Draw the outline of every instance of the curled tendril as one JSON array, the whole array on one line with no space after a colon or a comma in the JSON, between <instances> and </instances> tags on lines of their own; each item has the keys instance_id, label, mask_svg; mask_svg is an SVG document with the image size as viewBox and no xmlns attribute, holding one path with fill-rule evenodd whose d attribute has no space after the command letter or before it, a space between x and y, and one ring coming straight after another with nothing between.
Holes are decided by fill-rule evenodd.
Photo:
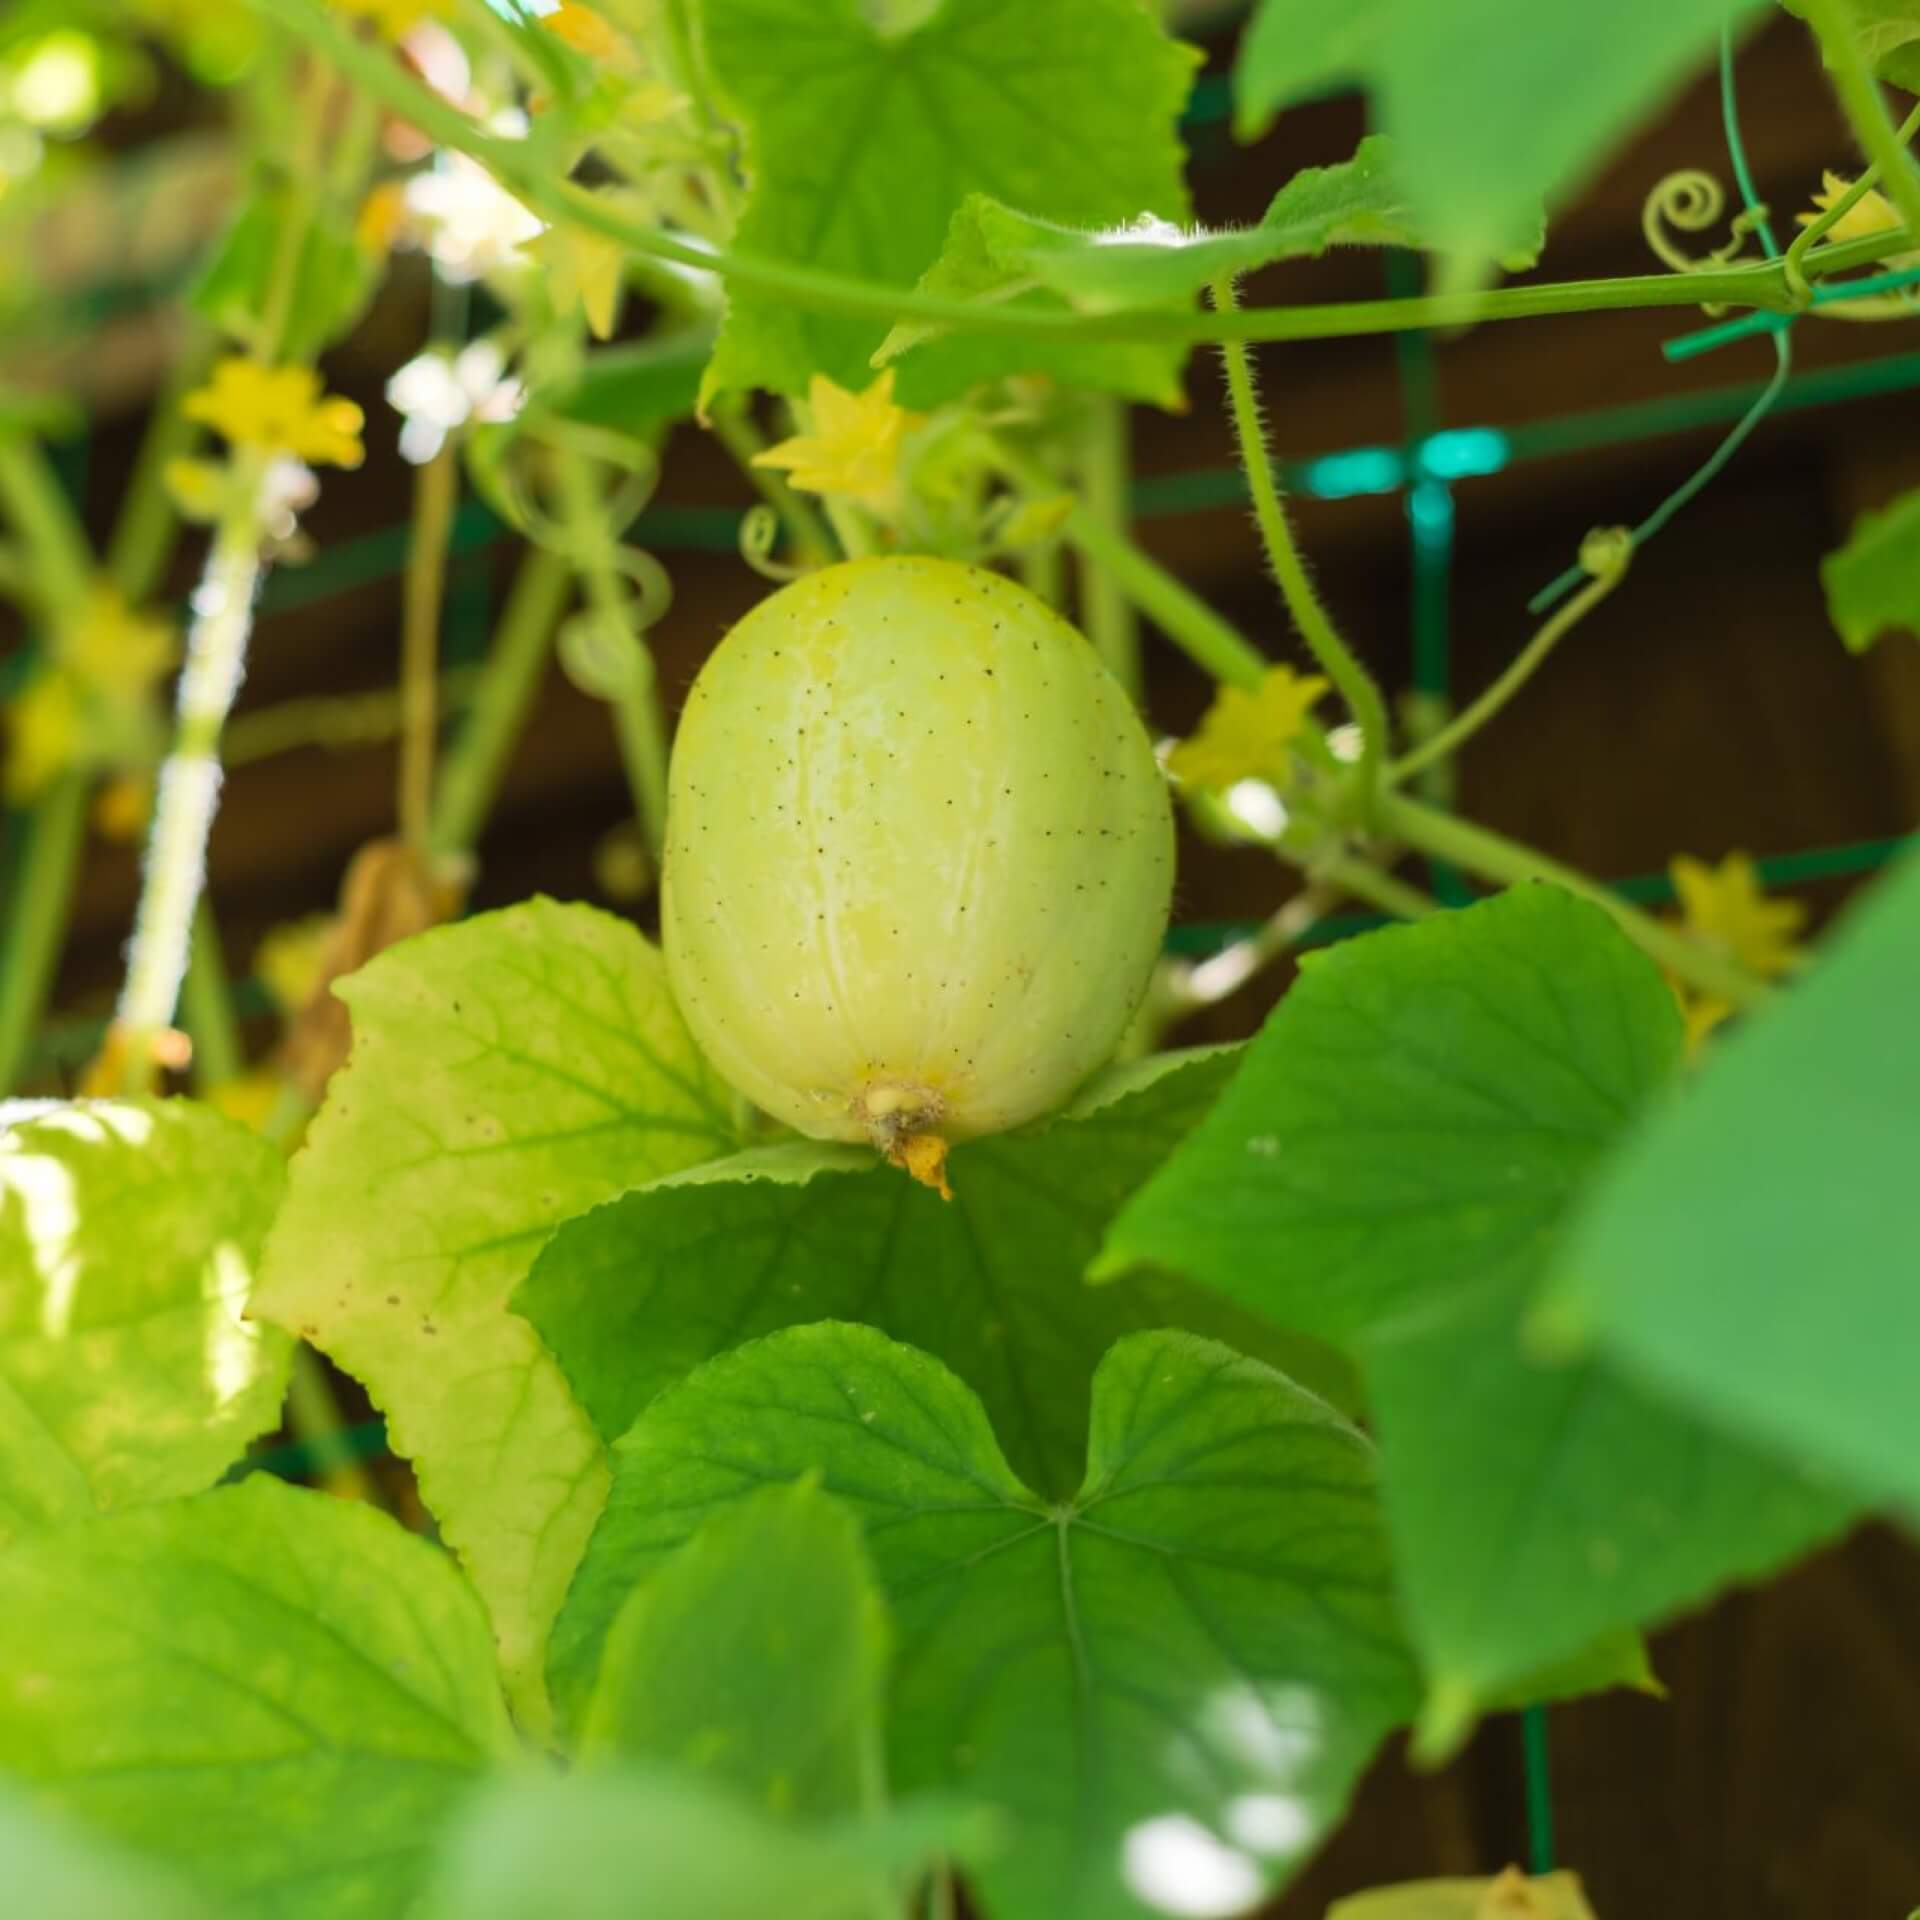
<instances>
[{"instance_id":1,"label":"curled tendril","mask_svg":"<svg viewBox=\"0 0 1920 1920\"><path fill-rule=\"evenodd\" d=\"M1642 209L1642 232L1651 251L1674 272L1695 273L1717 270L1735 262L1745 251L1750 238L1769 214L1765 205L1742 209L1728 223L1728 239L1699 255L1685 250L1672 234L1703 234L1719 224L1727 208L1727 192L1717 177L1699 168L1681 169L1664 177L1647 196ZM1726 310L1709 304L1704 310L1711 315Z\"/></svg>"},{"instance_id":2,"label":"curled tendril","mask_svg":"<svg viewBox=\"0 0 1920 1920\"><path fill-rule=\"evenodd\" d=\"M800 577L803 569L777 561L772 557L782 532L778 513L767 503L759 503L748 509L741 522L738 537L739 552L746 564L762 577L779 584L787 583Z\"/></svg>"},{"instance_id":3,"label":"curled tendril","mask_svg":"<svg viewBox=\"0 0 1920 1920\"><path fill-rule=\"evenodd\" d=\"M562 667L573 684L588 695L617 705L645 696L653 683L655 671L651 653L632 628L623 620L596 609L575 615L562 626L555 645Z\"/></svg>"}]
</instances>

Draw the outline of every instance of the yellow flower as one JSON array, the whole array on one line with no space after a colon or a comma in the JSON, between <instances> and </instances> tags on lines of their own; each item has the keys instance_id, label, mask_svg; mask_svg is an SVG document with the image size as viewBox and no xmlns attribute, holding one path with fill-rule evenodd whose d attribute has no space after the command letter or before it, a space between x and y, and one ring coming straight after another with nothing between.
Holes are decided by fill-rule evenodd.
<instances>
[{"instance_id":1,"label":"yellow flower","mask_svg":"<svg viewBox=\"0 0 1920 1920\"><path fill-rule=\"evenodd\" d=\"M1185 784L1220 790L1247 779L1259 779L1283 791L1291 779L1290 747L1304 731L1310 709L1326 692L1330 683L1322 676L1302 676L1286 665L1270 668L1257 691L1223 687L1196 732L1174 749L1168 760L1169 770Z\"/></svg>"},{"instance_id":2,"label":"yellow flower","mask_svg":"<svg viewBox=\"0 0 1920 1920\"><path fill-rule=\"evenodd\" d=\"M557 9L540 17L538 25L580 54L594 60L612 62L630 56L621 36L599 13L575 0L564 0Z\"/></svg>"},{"instance_id":3,"label":"yellow flower","mask_svg":"<svg viewBox=\"0 0 1920 1920\"><path fill-rule=\"evenodd\" d=\"M1891 203L1876 189L1870 189L1827 231L1826 239L1833 243L1870 237L1875 234L1898 229L1903 224ZM1797 215L1798 225L1809 226L1830 209L1850 190L1852 183L1829 169L1823 172L1823 190L1813 196L1816 211Z\"/></svg>"},{"instance_id":4,"label":"yellow flower","mask_svg":"<svg viewBox=\"0 0 1920 1920\"><path fill-rule=\"evenodd\" d=\"M426 19L438 17L446 10L445 0L334 0L335 9L355 19L370 22L384 38L394 42L402 40Z\"/></svg>"},{"instance_id":5,"label":"yellow flower","mask_svg":"<svg viewBox=\"0 0 1920 1920\"><path fill-rule=\"evenodd\" d=\"M1760 887L1754 862L1745 853L1733 852L1714 867L1684 854L1673 858L1670 869L1687 932L1753 973L1767 979L1783 976L1800 965L1805 954L1796 937L1807 920L1807 907L1797 900L1767 899Z\"/></svg>"},{"instance_id":6,"label":"yellow flower","mask_svg":"<svg viewBox=\"0 0 1920 1920\"><path fill-rule=\"evenodd\" d=\"M625 253L619 241L574 227L550 227L524 249L541 260L549 270L548 287L553 309L561 315L583 308L591 334L602 340L612 337L622 287Z\"/></svg>"},{"instance_id":7,"label":"yellow flower","mask_svg":"<svg viewBox=\"0 0 1920 1920\"><path fill-rule=\"evenodd\" d=\"M144 698L177 660L174 631L168 622L130 610L118 590L103 581L92 586L82 604L57 627L54 652L84 686L116 702L131 703Z\"/></svg>"},{"instance_id":8,"label":"yellow flower","mask_svg":"<svg viewBox=\"0 0 1920 1920\"><path fill-rule=\"evenodd\" d=\"M187 418L205 423L237 445L255 448L272 455L350 468L359 466L365 456L359 437L365 419L361 408L350 399L324 395L318 373L306 366L269 367L244 356L228 356L215 365L210 383L187 396L181 409Z\"/></svg>"},{"instance_id":9,"label":"yellow flower","mask_svg":"<svg viewBox=\"0 0 1920 1920\"><path fill-rule=\"evenodd\" d=\"M910 416L893 402L894 370L888 369L860 395L852 394L823 375L814 375L808 392L813 431L790 438L754 456L753 465L788 470L796 489L844 496L884 513L896 504L901 439Z\"/></svg>"},{"instance_id":10,"label":"yellow flower","mask_svg":"<svg viewBox=\"0 0 1920 1920\"><path fill-rule=\"evenodd\" d=\"M82 738L80 698L70 676L58 668L42 667L4 709L7 745L4 780L0 787L9 803L28 804L71 766L80 753Z\"/></svg>"}]
</instances>

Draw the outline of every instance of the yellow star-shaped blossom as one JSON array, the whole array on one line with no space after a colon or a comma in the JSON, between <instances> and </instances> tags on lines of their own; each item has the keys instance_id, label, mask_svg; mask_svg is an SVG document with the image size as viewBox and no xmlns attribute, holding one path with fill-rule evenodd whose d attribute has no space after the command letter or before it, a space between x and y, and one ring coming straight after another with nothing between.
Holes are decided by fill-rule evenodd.
<instances>
[{"instance_id":1,"label":"yellow star-shaped blossom","mask_svg":"<svg viewBox=\"0 0 1920 1920\"><path fill-rule=\"evenodd\" d=\"M32 802L77 760L82 745L81 700L70 676L59 668L42 667L0 713L5 726L7 749L0 791L9 802L20 806Z\"/></svg>"},{"instance_id":2,"label":"yellow star-shaped blossom","mask_svg":"<svg viewBox=\"0 0 1920 1920\"><path fill-rule=\"evenodd\" d=\"M370 22L383 38L396 43L402 40L425 20L438 17L446 10L445 0L333 0L336 10L358 20Z\"/></svg>"},{"instance_id":3,"label":"yellow star-shaped blossom","mask_svg":"<svg viewBox=\"0 0 1920 1920\"><path fill-rule=\"evenodd\" d=\"M1677 855L1669 866L1687 932L1754 974L1772 980L1800 966L1805 953L1796 938L1808 918L1806 905L1793 899L1768 899L1762 891L1753 859L1735 851L1714 867L1688 855Z\"/></svg>"},{"instance_id":4,"label":"yellow star-shaped blossom","mask_svg":"<svg viewBox=\"0 0 1920 1920\"><path fill-rule=\"evenodd\" d=\"M576 228L555 226L541 234L523 249L540 259L549 270L548 291L555 311L563 315L581 307L594 338L609 339L615 328L626 254L617 240Z\"/></svg>"},{"instance_id":5,"label":"yellow star-shaped blossom","mask_svg":"<svg viewBox=\"0 0 1920 1920\"><path fill-rule=\"evenodd\" d=\"M1870 189L1826 232L1826 239L1833 243L1870 237L1875 234L1898 229L1903 224L1891 203L1876 189ZM1813 195L1815 211L1796 215L1798 225L1809 226L1830 209L1850 190L1852 183L1830 169L1823 172L1823 190Z\"/></svg>"},{"instance_id":6,"label":"yellow star-shaped blossom","mask_svg":"<svg viewBox=\"0 0 1920 1920\"><path fill-rule=\"evenodd\" d=\"M790 438L755 455L753 465L788 470L793 486L804 491L843 496L885 514L897 503L900 444L910 416L893 401L894 371L888 368L861 394L850 393L822 374L814 375L809 388L811 431Z\"/></svg>"},{"instance_id":7,"label":"yellow star-shaped blossom","mask_svg":"<svg viewBox=\"0 0 1920 1920\"><path fill-rule=\"evenodd\" d=\"M181 405L186 418L207 424L231 442L276 456L352 469L360 465L365 455L359 436L365 420L361 407L347 398L325 395L316 371L301 365L271 367L244 356L229 356L217 362L208 385L189 394Z\"/></svg>"},{"instance_id":8,"label":"yellow star-shaped blossom","mask_svg":"<svg viewBox=\"0 0 1920 1920\"><path fill-rule=\"evenodd\" d=\"M1302 676L1283 664L1270 669L1255 692L1227 686L1221 690L1194 734L1177 746L1167 760L1170 771L1185 784L1216 790L1226 789L1245 779L1259 779L1282 791L1292 779L1291 747L1305 729L1309 712L1330 686L1324 676Z\"/></svg>"},{"instance_id":9,"label":"yellow star-shaped blossom","mask_svg":"<svg viewBox=\"0 0 1920 1920\"><path fill-rule=\"evenodd\" d=\"M130 610L116 588L100 581L55 631L55 653L83 685L111 700L130 704L144 698L177 661L174 630L166 621Z\"/></svg>"}]
</instances>

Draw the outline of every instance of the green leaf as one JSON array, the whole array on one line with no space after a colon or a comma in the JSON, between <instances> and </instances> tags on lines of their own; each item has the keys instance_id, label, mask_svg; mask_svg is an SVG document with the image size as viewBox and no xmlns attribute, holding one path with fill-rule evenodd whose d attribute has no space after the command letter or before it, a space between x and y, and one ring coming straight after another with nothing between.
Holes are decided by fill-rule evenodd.
<instances>
[{"instance_id":1,"label":"green leaf","mask_svg":"<svg viewBox=\"0 0 1920 1920\"><path fill-rule=\"evenodd\" d=\"M1912 1365L1920 1347L1920 1295L1913 1283L1916 1154L1920 1149L1913 1090L1920 1081L1920 1023L1913 1017L1914 957L1920 950L1920 862L1909 860L1850 913L1808 977L1783 1002L1716 1044L1703 1071L1634 1141L1594 1191L1561 1256L1554 1319L1598 1332L1608 1353L1744 1432L1822 1463L1874 1497L1920 1510L1920 1405Z\"/></svg>"},{"instance_id":2,"label":"green leaf","mask_svg":"<svg viewBox=\"0 0 1920 1920\"><path fill-rule=\"evenodd\" d=\"M1514 1274L1531 1277L1568 1201L1680 1055L1681 1025L1670 990L1603 911L1556 888L1532 884L1463 911L1347 941L1315 955L1249 1050L1243 1068L1205 1120L1118 1216L1095 1271L1109 1274L1146 1260L1192 1276L1246 1306L1332 1339L1348 1340L1393 1315Z\"/></svg>"},{"instance_id":3,"label":"green leaf","mask_svg":"<svg viewBox=\"0 0 1920 1920\"><path fill-rule=\"evenodd\" d=\"M1268 130L1278 110L1343 82L1360 82L1373 71L1387 28L1391 0L1260 0L1243 35L1233 71L1234 132L1242 142L1257 139Z\"/></svg>"},{"instance_id":4,"label":"green leaf","mask_svg":"<svg viewBox=\"0 0 1920 1920\"><path fill-rule=\"evenodd\" d=\"M1072 1499L1050 1504L1023 1487L999 1453L981 1403L937 1362L868 1328L829 1324L790 1329L718 1358L657 1398L618 1448L615 1490L552 1642L555 1698L578 1699L624 1593L702 1522L767 1483L813 1474L858 1513L899 1634L890 1734L893 1780L905 1791L950 1789L1006 1808L1017 1823L1006 1854L977 1875L986 1910L1093 1920L1158 1911L1202 1873L1226 1910L1254 1902L1336 1819L1354 1778L1411 1698L1373 1494L1370 1447L1349 1425L1270 1368L1183 1333L1136 1334L1115 1346L1095 1379L1087 1478Z\"/></svg>"},{"instance_id":5,"label":"green leaf","mask_svg":"<svg viewBox=\"0 0 1920 1920\"><path fill-rule=\"evenodd\" d=\"M282 242L291 222L300 224L303 235L292 291L284 300L285 323L271 350L279 361L308 361L353 328L380 282L384 260L359 246L350 221L335 208L296 205L291 189L261 184L243 204L186 298L194 311L247 350L264 349L262 326L281 267Z\"/></svg>"},{"instance_id":6,"label":"green leaf","mask_svg":"<svg viewBox=\"0 0 1920 1920\"><path fill-rule=\"evenodd\" d=\"M1403 147L1409 191L1435 247L1469 261L1493 260L1530 243L1538 200L1566 194L1709 57L1726 14L1725 0L1613 0L1600 12L1575 4L1540 5L1537 0L1389 0L1372 74L1385 128ZM1348 0L1323 0L1329 12Z\"/></svg>"},{"instance_id":7,"label":"green leaf","mask_svg":"<svg viewBox=\"0 0 1920 1920\"><path fill-rule=\"evenodd\" d=\"M405 941L335 988L354 1014L354 1048L293 1166L288 1199L269 1242L258 1308L313 1341L368 1387L397 1450L414 1462L423 1495L489 1606L515 1701L537 1719L541 1642L606 1491L606 1465L599 1437L530 1327L506 1303L557 1223L646 1179L725 1151L733 1144L729 1092L699 1057L671 1000L659 955L627 924L586 908L538 900Z\"/></svg>"},{"instance_id":8,"label":"green leaf","mask_svg":"<svg viewBox=\"0 0 1920 1920\"><path fill-rule=\"evenodd\" d=\"M285 1184L282 1157L261 1138L203 1105L173 1102L94 1102L49 1106L0 1134L0 1542L37 1527L200 1490L216 1482L252 1439L276 1425L285 1391L290 1345L282 1334L245 1317L260 1249Z\"/></svg>"},{"instance_id":9,"label":"green leaf","mask_svg":"<svg viewBox=\"0 0 1920 1920\"><path fill-rule=\"evenodd\" d=\"M1821 571L1830 617L1850 652L1863 654L1887 631L1901 631L1920 638L1920 492L1919 488L1899 497L1883 510L1862 514L1845 546L1823 559Z\"/></svg>"},{"instance_id":10,"label":"green leaf","mask_svg":"<svg viewBox=\"0 0 1920 1920\"><path fill-rule=\"evenodd\" d=\"M703 43L712 77L744 123L750 195L736 235L743 252L910 288L940 253L951 219L969 193L981 193L1048 219L1102 226L1147 212L1178 219L1187 211L1176 126L1196 57L1164 35L1139 0L936 0L879 8L852 0L703 0ZM863 388L886 322L822 311L778 294L736 288L702 395L757 386L799 395L817 371L849 389ZM941 372L933 362L902 377L902 402L929 405ZM1000 371L1024 370L1031 358L1017 346ZM975 355L961 372L977 379L984 369Z\"/></svg>"},{"instance_id":11,"label":"green leaf","mask_svg":"<svg viewBox=\"0 0 1920 1920\"><path fill-rule=\"evenodd\" d=\"M613 1625L583 1729L583 1753L662 1763L727 1786L768 1814L812 1820L859 1812L873 1804L880 1784L880 1717L888 1653L888 1626L854 1515L808 1480L764 1489L715 1517L628 1599Z\"/></svg>"},{"instance_id":12,"label":"green leaf","mask_svg":"<svg viewBox=\"0 0 1920 1920\"><path fill-rule=\"evenodd\" d=\"M0 1769L32 1783L40 1801L175 1869L234 1915L274 1920L398 1920L422 1880L436 1828L485 1767L512 1750L483 1614L447 1558L372 1509L258 1477L181 1502L129 1511L23 1541L0 1558L0 1616L7 1621L8 1657L0 1676Z\"/></svg>"},{"instance_id":13,"label":"green leaf","mask_svg":"<svg viewBox=\"0 0 1920 1920\"><path fill-rule=\"evenodd\" d=\"M657 1393L718 1352L782 1327L828 1318L859 1319L938 1356L981 1395L1016 1469L1046 1491L1068 1493L1082 1474L1090 1381L1103 1353L1122 1333L1174 1323L1260 1347L1263 1356L1352 1402L1338 1362L1305 1341L1275 1341L1258 1320L1164 1275L1141 1275L1120 1288L1087 1289L1080 1279L1113 1212L1204 1114L1234 1066L1233 1055L1169 1056L1101 1085L1055 1122L957 1146L949 1164L956 1198L948 1204L860 1149L801 1142L748 1152L634 1192L560 1229L516 1296L609 1443L626 1430Z\"/></svg>"},{"instance_id":14,"label":"green leaf","mask_svg":"<svg viewBox=\"0 0 1920 1920\"><path fill-rule=\"evenodd\" d=\"M1422 245L1422 238L1397 179L1393 142L1377 135L1363 140L1352 161L1301 170L1275 196L1259 226L1208 232L1149 218L1095 232L1040 220L983 195L971 195L954 218L943 254L920 282L924 293L1000 304L1015 297L1059 311L1103 313L1146 308L1184 309L1210 283L1289 259L1317 257L1334 245ZM1072 345L1074 376L1165 404L1178 401L1177 370L1185 350L1086 340ZM890 359L946 331L930 322L903 322L892 329L876 357ZM1525 267L1538 257L1538 244L1506 264ZM952 342L956 351L980 343Z\"/></svg>"},{"instance_id":15,"label":"green leaf","mask_svg":"<svg viewBox=\"0 0 1920 1920\"><path fill-rule=\"evenodd\" d=\"M206 1907L176 1882L139 1860L10 1790L0 1791L0 1886L5 1888L9 1911L25 1920L209 1920Z\"/></svg>"},{"instance_id":16,"label":"green leaf","mask_svg":"<svg viewBox=\"0 0 1920 1920\"><path fill-rule=\"evenodd\" d=\"M1377 1333L1364 1355L1381 1447L1387 1509L1410 1629L1430 1679L1423 1744L1437 1758L1470 1730L1475 1714L1511 1703L1524 1682L1560 1693L1592 1690L1585 1643L1625 1626L1661 1622L1734 1582L1758 1579L1845 1528L1853 1507L1826 1485L1725 1437L1679 1405L1645 1392L1601 1363L1547 1364L1527 1352L1520 1336L1521 1300L1502 1293L1473 1296Z\"/></svg>"},{"instance_id":17,"label":"green leaf","mask_svg":"<svg viewBox=\"0 0 1920 1920\"><path fill-rule=\"evenodd\" d=\"M1856 40L1878 77L1920 94L1920 0L1843 0L1853 19ZM1789 0L1781 0L1788 11L1806 19L1804 6Z\"/></svg>"},{"instance_id":18,"label":"green leaf","mask_svg":"<svg viewBox=\"0 0 1920 1920\"><path fill-rule=\"evenodd\" d=\"M1844 1502L1597 1365L1550 1366L1524 1349L1518 1321L1577 1195L1676 1069L1680 1018L1662 976L1599 908L1538 884L1452 914L1342 944L1306 967L1214 1111L1116 1223L1102 1266L1160 1257L1277 1318L1351 1343L1360 1354L1381 1439L1385 1499L1410 1629L1430 1675L1427 1746L1435 1752L1465 1732L1473 1716L1604 1633L1662 1618L1829 1535L1847 1518Z\"/></svg>"},{"instance_id":19,"label":"green leaf","mask_svg":"<svg viewBox=\"0 0 1920 1920\"><path fill-rule=\"evenodd\" d=\"M426 1911L431 1920L784 1920L864 1920L899 1907L886 1885L941 1857L973 1857L988 1844L980 1817L943 1806L910 1805L861 1822L809 1830L774 1821L697 1781L653 1771L505 1781L483 1794L461 1821Z\"/></svg>"}]
</instances>

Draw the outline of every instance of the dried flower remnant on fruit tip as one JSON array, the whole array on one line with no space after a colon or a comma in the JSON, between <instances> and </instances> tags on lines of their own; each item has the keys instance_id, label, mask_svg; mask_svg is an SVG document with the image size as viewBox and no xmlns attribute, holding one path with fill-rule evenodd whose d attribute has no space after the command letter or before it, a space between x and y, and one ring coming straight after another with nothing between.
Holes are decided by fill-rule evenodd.
<instances>
[{"instance_id":1,"label":"dried flower remnant on fruit tip","mask_svg":"<svg viewBox=\"0 0 1920 1920\"><path fill-rule=\"evenodd\" d=\"M889 368L858 396L820 374L813 376L809 391L811 428L755 455L753 465L789 471L792 486L800 490L845 497L884 514L897 504L900 445L910 416L893 401L894 371Z\"/></svg>"},{"instance_id":2,"label":"dried flower remnant on fruit tip","mask_svg":"<svg viewBox=\"0 0 1920 1920\"><path fill-rule=\"evenodd\" d=\"M923 1085L879 1080L862 1089L854 1109L877 1150L892 1164L949 1200L954 1196L946 1174L949 1145L936 1129L946 1110L939 1093Z\"/></svg>"},{"instance_id":3,"label":"dried flower remnant on fruit tip","mask_svg":"<svg viewBox=\"0 0 1920 1920\"><path fill-rule=\"evenodd\" d=\"M1330 682L1320 675L1302 676L1283 664L1270 669L1255 692L1229 686L1220 691L1194 734L1174 748L1168 759L1169 770L1185 784L1222 791L1244 780L1260 780L1280 791L1292 781L1292 746L1305 730L1310 710L1329 689Z\"/></svg>"},{"instance_id":4,"label":"dried flower remnant on fruit tip","mask_svg":"<svg viewBox=\"0 0 1920 1920\"><path fill-rule=\"evenodd\" d=\"M1714 867L1690 855L1676 855L1669 868L1681 910L1682 924L1689 935L1762 979L1780 979L1805 964L1806 950L1798 938L1809 912L1800 900L1768 898L1762 890L1754 860L1743 852L1733 852ZM1673 982L1685 1022L1688 1057L1696 1057L1711 1033L1733 1013L1731 1004L1714 995L1694 991Z\"/></svg>"}]
</instances>

